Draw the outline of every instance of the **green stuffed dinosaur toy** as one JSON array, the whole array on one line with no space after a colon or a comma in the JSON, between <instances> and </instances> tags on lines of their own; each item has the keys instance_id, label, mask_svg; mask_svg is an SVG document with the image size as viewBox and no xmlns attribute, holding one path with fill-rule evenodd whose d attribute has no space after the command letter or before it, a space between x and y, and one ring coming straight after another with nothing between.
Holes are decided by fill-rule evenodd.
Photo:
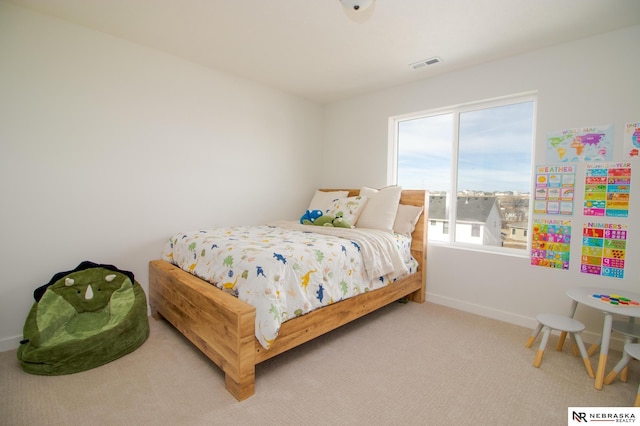
<instances>
[{"instance_id":1,"label":"green stuffed dinosaur toy","mask_svg":"<svg viewBox=\"0 0 640 426\"><path fill-rule=\"evenodd\" d=\"M316 226L338 227L343 228L353 228L352 224L347 221L343 216L343 212L339 211L335 216L331 215L323 215L318 217L312 222L306 223Z\"/></svg>"}]
</instances>

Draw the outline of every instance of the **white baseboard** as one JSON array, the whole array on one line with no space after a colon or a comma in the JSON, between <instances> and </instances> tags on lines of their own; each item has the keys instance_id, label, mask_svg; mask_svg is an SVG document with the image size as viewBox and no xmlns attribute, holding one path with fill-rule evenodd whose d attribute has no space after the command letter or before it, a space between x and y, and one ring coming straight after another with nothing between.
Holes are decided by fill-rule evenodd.
<instances>
[{"instance_id":1,"label":"white baseboard","mask_svg":"<svg viewBox=\"0 0 640 426\"><path fill-rule=\"evenodd\" d=\"M15 337L11 337L0 339L0 352L3 352L15 349L19 346L21 339L22 341L22 336L13 336Z\"/></svg>"},{"instance_id":2,"label":"white baseboard","mask_svg":"<svg viewBox=\"0 0 640 426\"><path fill-rule=\"evenodd\" d=\"M501 321L531 329L537 325L536 319L508 312L485 306L474 304L443 296L427 293L425 299L429 302L445 306ZM600 334L588 331L583 331L582 337L586 344L600 343ZM622 351L624 343L623 339L616 336L612 336L610 342L610 348L614 350Z\"/></svg>"},{"instance_id":3,"label":"white baseboard","mask_svg":"<svg viewBox=\"0 0 640 426\"><path fill-rule=\"evenodd\" d=\"M521 326L528 328L533 328L537 323L536 319L526 317L509 312L499 310L481 305L474 304L456 299L428 293L426 295L426 300L430 302L486 317Z\"/></svg>"},{"instance_id":4,"label":"white baseboard","mask_svg":"<svg viewBox=\"0 0 640 426\"><path fill-rule=\"evenodd\" d=\"M509 312L498 310L497 309L462 301L444 296L427 293L425 299L429 302L445 306L512 324L533 329L538 322L533 318L527 317ZM19 345L22 336L16 336L7 338L0 339L0 352L16 349ZM591 332L585 331L583 334L583 340L587 343L598 343L601 335ZM616 337L612 336L610 347L621 352L623 345L623 340Z\"/></svg>"}]
</instances>

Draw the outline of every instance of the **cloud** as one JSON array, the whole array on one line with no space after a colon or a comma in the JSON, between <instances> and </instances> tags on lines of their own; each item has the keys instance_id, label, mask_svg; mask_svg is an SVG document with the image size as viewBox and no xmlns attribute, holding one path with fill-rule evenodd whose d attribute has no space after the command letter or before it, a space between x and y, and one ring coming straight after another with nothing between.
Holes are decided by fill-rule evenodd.
<instances>
[{"instance_id":1,"label":"cloud","mask_svg":"<svg viewBox=\"0 0 640 426\"><path fill-rule=\"evenodd\" d=\"M489 192L498 191L515 191L526 192L530 190L532 148L533 102L528 102L460 113L460 120L458 162L458 190L464 189ZM425 188L431 190L450 190L453 129L454 114L443 114L399 122L398 149L398 183L405 187Z\"/></svg>"}]
</instances>

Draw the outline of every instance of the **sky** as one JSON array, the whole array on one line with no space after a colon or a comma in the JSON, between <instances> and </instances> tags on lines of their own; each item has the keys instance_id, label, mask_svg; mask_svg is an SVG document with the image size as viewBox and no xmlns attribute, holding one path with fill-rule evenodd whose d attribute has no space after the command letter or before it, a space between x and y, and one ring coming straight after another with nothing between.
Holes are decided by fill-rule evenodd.
<instances>
[{"instance_id":1,"label":"sky","mask_svg":"<svg viewBox=\"0 0 640 426\"><path fill-rule=\"evenodd\" d=\"M497 191L508 191L531 192L533 112L533 102L524 102L510 105L460 112L458 163L458 191L469 190L492 192ZM400 122L398 128L398 184L406 188L426 189L430 191L450 191L452 178L451 169L454 130L453 121L456 116L452 113L447 113L417 118Z\"/></svg>"}]
</instances>

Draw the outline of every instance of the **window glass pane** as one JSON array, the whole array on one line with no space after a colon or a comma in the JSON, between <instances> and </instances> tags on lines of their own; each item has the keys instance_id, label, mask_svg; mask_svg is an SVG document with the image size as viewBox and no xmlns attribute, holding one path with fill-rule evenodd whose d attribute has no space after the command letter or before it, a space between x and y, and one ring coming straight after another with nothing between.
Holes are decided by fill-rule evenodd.
<instances>
[{"instance_id":1,"label":"window glass pane","mask_svg":"<svg viewBox=\"0 0 640 426\"><path fill-rule=\"evenodd\" d=\"M458 191L479 191L489 194L500 192L514 192L527 193L530 189L531 152L533 116L533 102L522 103L483 109L461 113L459 121L458 186Z\"/></svg>"},{"instance_id":2,"label":"window glass pane","mask_svg":"<svg viewBox=\"0 0 640 426\"><path fill-rule=\"evenodd\" d=\"M507 227L518 222L526 228L528 219L528 202L529 198L533 120L533 102L526 102L462 112L459 116L459 131L457 177L456 241L493 246L509 245L513 238ZM482 227L481 240L466 229L474 226ZM526 249L520 242L516 246Z\"/></svg>"},{"instance_id":3,"label":"window glass pane","mask_svg":"<svg viewBox=\"0 0 640 426\"><path fill-rule=\"evenodd\" d=\"M428 238L433 241L449 241L447 197L451 190L451 175L453 124L453 114L449 113L402 121L398 122L397 181L403 188L422 189L428 189L431 197L429 212L430 224L428 234Z\"/></svg>"},{"instance_id":4,"label":"window glass pane","mask_svg":"<svg viewBox=\"0 0 640 426\"><path fill-rule=\"evenodd\" d=\"M402 121L398 123L398 154L397 176L398 184L405 188L422 189L428 189L432 195L437 192L445 193L451 190L451 178L452 132L453 114L444 114Z\"/></svg>"},{"instance_id":5,"label":"window glass pane","mask_svg":"<svg viewBox=\"0 0 640 426\"><path fill-rule=\"evenodd\" d=\"M434 114L420 114L396 121L397 131L396 147L397 151L397 184L405 188L428 189L430 196L428 237L430 241L456 242L486 246L515 248L526 250L529 204L534 116L534 99L521 97L508 101L479 103L472 106L457 107L445 112L440 111Z\"/></svg>"}]
</instances>

